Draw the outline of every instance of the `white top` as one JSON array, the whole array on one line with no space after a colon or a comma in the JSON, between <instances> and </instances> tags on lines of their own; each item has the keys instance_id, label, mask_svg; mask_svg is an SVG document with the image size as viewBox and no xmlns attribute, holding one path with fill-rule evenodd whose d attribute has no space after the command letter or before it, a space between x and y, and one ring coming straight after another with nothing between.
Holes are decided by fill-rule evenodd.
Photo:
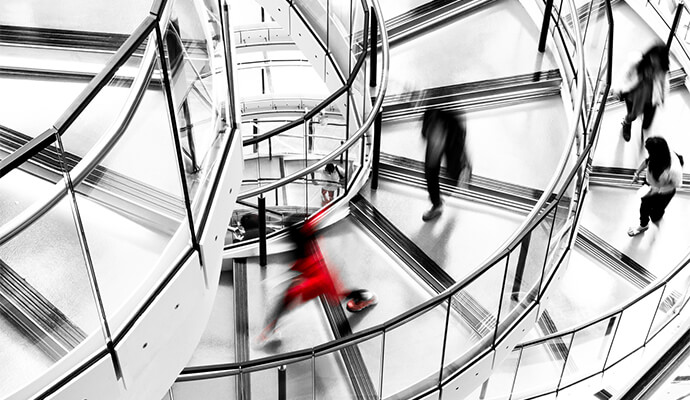
<instances>
[{"instance_id":1,"label":"white top","mask_svg":"<svg viewBox=\"0 0 690 400\"><path fill-rule=\"evenodd\" d=\"M340 176L338 173L339 169L337 165L336 168L333 172L329 174L325 169L321 171L322 173L322 180L321 184L323 189L330 191L336 191L340 186Z\"/></svg>"},{"instance_id":2,"label":"white top","mask_svg":"<svg viewBox=\"0 0 690 400\"><path fill-rule=\"evenodd\" d=\"M683 175L682 168L678 156L673 152L671 152L671 166L662 172L658 179L655 179L647 167L647 181L651 188L649 194L657 193L667 193L682 185Z\"/></svg>"}]
</instances>

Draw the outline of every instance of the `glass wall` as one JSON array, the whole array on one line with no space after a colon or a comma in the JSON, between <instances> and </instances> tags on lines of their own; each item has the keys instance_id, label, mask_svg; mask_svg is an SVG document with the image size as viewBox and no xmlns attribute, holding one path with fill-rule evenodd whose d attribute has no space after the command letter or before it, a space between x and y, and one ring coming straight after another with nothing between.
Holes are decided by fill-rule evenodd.
<instances>
[{"instance_id":1,"label":"glass wall","mask_svg":"<svg viewBox=\"0 0 690 400\"><path fill-rule=\"evenodd\" d=\"M0 397L4 398L20 389L32 394L42 389L34 381L46 372L64 374L99 354L118 359L113 344L123 337L144 309L149 299L184 256L199 247L198 231L203 227L234 132L227 123L236 120L228 106L228 78L219 5L200 0L176 0L155 2L160 9L150 9L153 2L116 1L109 5L73 0L57 6L41 0L26 2L2 2L2 23L23 28L28 34L13 45L16 51L34 52L53 68L51 80L19 77L41 85L48 98L70 98L42 131L29 133L2 127L0 134L23 140L13 153L6 150L0 162L0 190L4 191L0 216L0 327L5 369L0 367ZM81 48L83 40L100 41L104 33L88 23L96 9L113 15L98 27L113 35L112 52L105 48ZM56 35L56 41L36 47L38 39L29 33L46 28ZM84 59L65 55L65 49L80 48ZM92 63L91 52L99 52L98 63ZM34 13L32 26L23 11ZM84 71L85 63L99 69ZM74 36L71 43L63 37L69 33ZM42 113L33 106L30 113Z\"/></svg>"}]
</instances>

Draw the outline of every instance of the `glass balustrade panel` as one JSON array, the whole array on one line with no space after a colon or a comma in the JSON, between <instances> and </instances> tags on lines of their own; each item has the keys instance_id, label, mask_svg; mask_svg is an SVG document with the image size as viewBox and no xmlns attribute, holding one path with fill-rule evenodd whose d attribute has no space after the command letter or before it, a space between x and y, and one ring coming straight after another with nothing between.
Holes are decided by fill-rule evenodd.
<instances>
[{"instance_id":1,"label":"glass balustrade panel","mask_svg":"<svg viewBox=\"0 0 690 400\"><path fill-rule=\"evenodd\" d=\"M606 2L603 0L592 0L587 26L583 26L583 49L586 55L586 65L591 77L596 77L602 63L602 58L606 61L606 53L608 33L609 28L606 9Z\"/></svg>"},{"instance_id":2,"label":"glass balustrade panel","mask_svg":"<svg viewBox=\"0 0 690 400\"><path fill-rule=\"evenodd\" d=\"M663 288L659 288L623 311L614 339L610 354L606 363L607 368L616 363L636 350L644 345L663 292Z\"/></svg>"},{"instance_id":3,"label":"glass balustrade panel","mask_svg":"<svg viewBox=\"0 0 690 400\"><path fill-rule=\"evenodd\" d=\"M377 398L380 391L382 352L382 334L365 341L350 345L338 350L329 352L325 354L316 354L314 367L316 372L315 400L347 400L361 398Z\"/></svg>"},{"instance_id":4,"label":"glass balustrade panel","mask_svg":"<svg viewBox=\"0 0 690 400\"><path fill-rule=\"evenodd\" d=\"M443 375L444 379L466 366L479 353L485 350L492 343L496 329L496 325L499 301L501 292L500 282L502 281L505 269L505 261L503 258L452 297L448 331L447 345L445 351Z\"/></svg>"},{"instance_id":5,"label":"glass balustrade panel","mask_svg":"<svg viewBox=\"0 0 690 400\"><path fill-rule=\"evenodd\" d=\"M554 216L554 225L550 231L549 248L544 269L544 277L549 278L554 269L560 265L559 263L568 264L563 262L564 257L568 257L567 251L572 233L572 226L574 214L573 208L575 205L572 200L573 193L577 177L570 183L568 188L564 193L553 210ZM542 286L548 283L548 279L542 279Z\"/></svg>"},{"instance_id":6,"label":"glass balustrade panel","mask_svg":"<svg viewBox=\"0 0 690 400\"><path fill-rule=\"evenodd\" d=\"M557 388L560 381L562 372L570 349L571 335L556 338L534 345L529 346L522 348L518 367L512 393L513 396L522 398L537 394L554 392Z\"/></svg>"},{"instance_id":7,"label":"glass balustrade panel","mask_svg":"<svg viewBox=\"0 0 690 400\"><path fill-rule=\"evenodd\" d=\"M495 367L490 377L483 385L481 391L484 395L478 398L483 400L483 398L490 399L505 399L510 398L520 357L521 348L515 348L499 363Z\"/></svg>"},{"instance_id":8,"label":"glass balustrade panel","mask_svg":"<svg viewBox=\"0 0 690 400\"><path fill-rule=\"evenodd\" d=\"M132 98L137 88L132 86L145 78L146 72L141 61L141 57L133 54L126 63L116 71L115 75L97 94L84 109L79 112L78 117L74 121L62 134L62 140L66 156L66 163L68 170L72 170L82 159L92 157L92 152L99 152L111 139L115 135L121 134L121 127L126 116Z\"/></svg>"},{"instance_id":9,"label":"glass balustrade panel","mask_svg":"<svg viewBox=\"0 0 690 400\"><path fill-rule=\"evenodd\" d=\"M10 227L19 225L21 221L25 220L57 193L65 191L65 184L62 180L63 176L60 150L53 143L23 163L19 164L0 179L0 227L2 227L3 236L10 232ZM53 141L55 137L53 132L46 132ZM8 156L8 153L4 153L3 158Z\"/></svg>"},{"instance_id":10,"label":"glass balustrade panel","mask_svg":"<svg viewBox=\"0 0 690 400\"><path fill-rule=\"evenodd\" d=\"M537 296L539 290L543 283L544 273L546 262L552 254L549 254L550 244L550 239L552 235L557 215L558 207L553 207L532 230L530 234L523 241L524 261L525 266L520 279L519 286L513 285L517 290L518 295L517 298L521 301L530 301ZM523 257L522 252L519 257Z\"/></svg>"},{"instance_id":11,"label":"glass balustrade panel","mask_svg":"<svg viewBox=\"0 0 690 400\"><path fill-rule=\"evenodd\" d=\"M351 90L351 108L353 108L354 116L354 120L358 127L362 126L371 108L371 100L368 96L368 87L369 83L368 78L368 74L369 70L367 62L363 62L359 70L353 71L356 75L352 83Z\"/></svg>"},{"instance_id":12,"label":"glass balustrade panel","mask_svg":"<svg viewBox=\"0 0 690 400\"><path fill-rule=\"evenodd\" d=\"M135 312L135 308L159 279L175 266L179 259L191 246L191 235L187 207L183 193L180 165L169 118L165 94L154 74L151 80L142 88L143 94L138 102L133 103L130 113L118 129L118 136L113 138L112 147L92 162L93 168L86 168L83 173L74 169L71 174L77 196L77 200L90 253L100 286L107 318L115 332ZM186 184L193 185L193 178L185 173ZM154 68L160 66L157 59L153 59Z\"/></svg>"},{"instance_id":13,"label":"glass balustrade panel","mask_svg":"<svg viewBox=\"0 0 690 400\"><path fill-rule=\"evenodd\" d=\"M414 395L436 386L439 382L439 371L442 364L443 345L446 326L445 322L448 311L448 303L444 302L429 310L419 314L416 318L390 330L386 331L385 337L383 381L383 390L382 397L399 396L399 398L410 398ZM456 330L458 325L454 322L452 332Z\"/></svg>"},{"instance_id":14,"label":"glass balustrade panel","mask_svg":"<svg viewBox=\"0 0 690 400\"><path fill-rule=\"evenodd\" d=\"M675 317L685 305L688 299L690 286L690 268L686 266L668 282L663 290L663 297L657 308L649 337L650 338L654 337L660 330L664 328L673 317Z\"/></svg>"},{"instance_id":15,"label":"glass balustrade panel","mask_svg":"<svg viewBox=\"0 0 690 400\"><path fill-rule=\"evenodd\" d=\"M172 100L178 137L183 150L186 182L193 204L194 216L198 217L203 211L198 204L202 202L208 185L217 171L216 161L221 155L229 136L226 132L224 119L227 105L227 93L228 89L219 16L216 11L207 7L204 2L191 0L173 0L171 16L166 26L162 26L164 51L172 95Z\"/></svg>"},{"instance_id":16,"label":"glass balustrade panel","mask_svg":"<svg viewBox=\"0 0 690 400\"><path fill-rule=\"evenodd\" d=\"M0 398L7 398L12 393L33 382L61 361L58 374L65 373L86 358L105 348L104 334L101 328L97 302L91 283L89 265L85 259L78 228L75 222L72 197L67 194L65 182L61 181L54 185L55 204L24 229L17 230L15 234L5 236L6 240L0 247L0 297L3 305L0 314ZM62 360L67 354L80 352L66 361ZM27 185L14 187L21 188L26 192Z\"/></svg>"},{"instance_id":17,"label":"glass balustrade panel","mask_svg":"<svg viewBox=\"0 0 690 400\"><path fill-rule=\"evenodd\" d=\"M369 18L369 13L366 7L366 3L360 0L351 0L351 28L350 51L354 58L351 63L351 68L354 69L356 60L365 49L365 44L368 40L368 33L365 29L365 27L369 27L369 21L366 20Z\"/></svg>"},{"instance_id":18,"label":"glass balustrade panel","mask_svg":"<svg viewBox=\"0 0 690 400\"><path fill-rule=\"evenodd\" d=\"M509 323L517 318L526 308L533 299L535 294L528 283L530 270L525 257L527 249L524 241L514 248L509 254L507 258L507 272L503 278L503 291L501 295L500 304L499 324Z\"/></svg>"},{"instance_id":19,"label":"glass balustrade panel","mask_svg":"<svg viewBox=\"0 0 690 400\"><path fill-rule=\"evenodd\" d=\"M356 61L350 52L350 44L352 29L352 2L357 0L329 0L329 24L328 49L346 81L349 76L349 71L351 71L351 64Z\"/></svg>"},{"instance_id":20,"label":"glass balustrade panel","mask_svg":"<svg viewBox=\"0 0 690 400\"><path fill-rule=\"evenodd\" d=\"M289 399L312 399L313 385L313 375L312 360L308 359L300 361L287 363L283 365L266 369L244 373L242 377L238 382L242 389L253 398L260 399L277 399L282 398ZM286 396L281 397L281 391ZM247 392L248 387L252 393Z\"/></svg>"},{"instance_id":21,"label":"glass balustrade panel","mask_svg":"<svg viewBox=\"0 0 690 400\"><path fill-rule=\"evenodd\" d=\"M611 348L614 333L619 321L619 315L614 316L575 332L565 368L563 372L563 376L561 380L560 388L567 387L588 377L603 371L604 364Z\"/></svg>"}]
</instances>

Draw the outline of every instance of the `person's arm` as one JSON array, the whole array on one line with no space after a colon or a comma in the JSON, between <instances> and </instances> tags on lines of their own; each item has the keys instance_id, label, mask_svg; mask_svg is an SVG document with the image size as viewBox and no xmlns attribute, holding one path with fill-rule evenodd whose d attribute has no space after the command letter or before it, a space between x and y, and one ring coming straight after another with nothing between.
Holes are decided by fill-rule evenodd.
<instances>
[{"instance_id":1,"label":"person's arm","mask_svg":"<svg viewBox=\"0 0 690 400\"><path fill-rule=\"evenodd\" d=\"M613 85L613 93L620 98L622 94L627 93L637 86L639 79L637 72L637 65L643 56L638 53L631 53L628 57L623 68L620 71Z\"/></svg>"},{"instance_id":2,"label":"person's arm","mask_svg":"<svg viewBox=\"0 0 690 400\"><path fill-rule=\"evenodd\" d=\"M642 162L638 167L634 173L633 176L632 183L637 183L639 179L639 176L642 171L647 168L648 163L648 159L646 159L642 161Z\"/></svg>"}]
</instances>

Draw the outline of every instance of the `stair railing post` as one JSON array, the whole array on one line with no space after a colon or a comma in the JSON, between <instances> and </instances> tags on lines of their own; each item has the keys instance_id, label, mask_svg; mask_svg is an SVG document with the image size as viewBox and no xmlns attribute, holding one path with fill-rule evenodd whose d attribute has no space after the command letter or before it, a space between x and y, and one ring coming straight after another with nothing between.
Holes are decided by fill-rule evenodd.
<instances>
[{"instance_id":1,"label":"stair railing post","mask_svg":"<svg viewBox=\"0 0 690 400\"><path fill-rule=\"evenodd\" d=\"M281 365L278 369L278 400L287 400L287 396L286 373L286 365Z\"/></svg>"},{"instance_id":2,"label":"stair railing post","mask_svg":"<svg viewBox=\"0 0 690 400\"><path fill-rule=\"evenodd\" d=\"M266 211L265 198L262 194L258 199L259 217L259 260L260 266L267 266L267 259L266 226Z\"/></svg>"},{"instance_id":3,"label":"stair railing post","mask_svg":"<svg viewBox=\"0 0 690 400\"><path fill-rule=\"evenodd\" d=\"M372 165L372 170L371 189L378 189L379 167L380 150L381 134L382 112L379 111L375 119L374 124L374 143Z\"/></svg>"},{"instance_id":4,"label":"stair railing post","mask_svg":"<svg viewBox=\"0 0 690 400\"><path fill-rule=\"evenodd\" d=\"M553 6L553 0L546 0L546 3L544 11L544 16L542 24L538 46L538 51L542 53L545 51L545 46L552 12Z\"/></svg>"},{"instance_id":5,"label":"stair railing post","mask_svg":"<svg viewBox=\"0 0 690 400\"><path fill-rule=\"evenodd\" d=\"M370 41L369 45L370 49L370 87L377 87L377 63L378 23L376 15L372 6L369 13L371 19L370 28L371 26L370 35Z\"/></svg>"},{"instance_id":6,"label":"stair railing post","mask_svg":"<svg viewBox=\"0 0 690 400\"><path fill-rule=\"evenodd\" d=\"M677 30L683 11L684 5L684 0L680 0L678 4L676 9L674 18L669 36L667 40L666 47L670 51L671 46L673 38Z\"/></svg>"}]
</instances>

